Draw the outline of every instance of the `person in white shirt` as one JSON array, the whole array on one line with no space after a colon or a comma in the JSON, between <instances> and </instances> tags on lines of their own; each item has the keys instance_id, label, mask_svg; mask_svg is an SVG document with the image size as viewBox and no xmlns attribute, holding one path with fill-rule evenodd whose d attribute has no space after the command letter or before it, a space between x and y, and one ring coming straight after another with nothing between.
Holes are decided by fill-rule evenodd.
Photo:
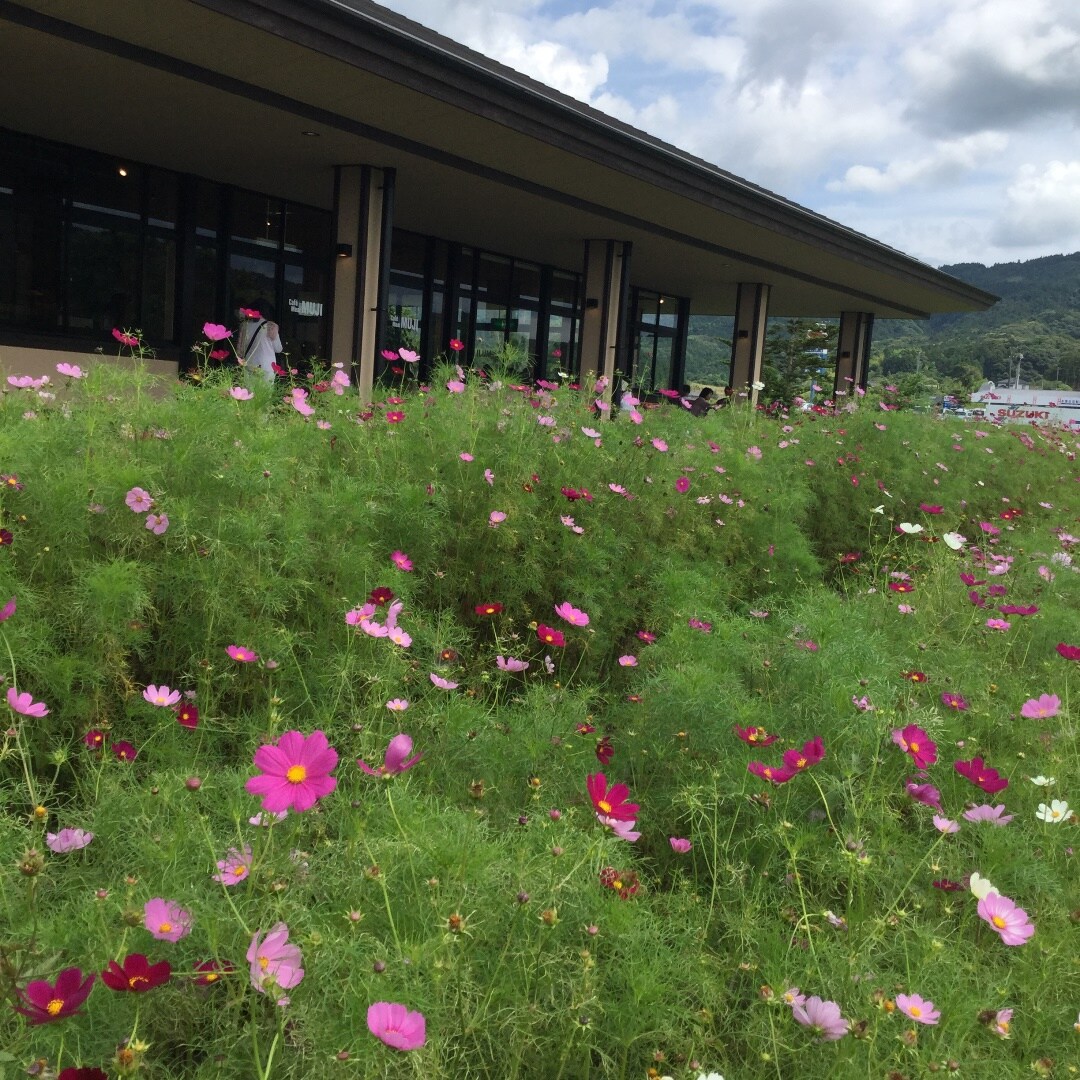
<instances>
[{"instance_id":1,"label":"person in white shirt","mask_svg":"<svg viewBox=\"0 0 1080 1080\"><path fill-rule=\"evenodd\" d=\"M239 308L241 324L236 346L238 358L254 377L260 377L268 383L273 383L275 375L273 368L275 356L284 350L277 324L263 317L260 311L247 308Z\"/></svg>"}]
</instances>

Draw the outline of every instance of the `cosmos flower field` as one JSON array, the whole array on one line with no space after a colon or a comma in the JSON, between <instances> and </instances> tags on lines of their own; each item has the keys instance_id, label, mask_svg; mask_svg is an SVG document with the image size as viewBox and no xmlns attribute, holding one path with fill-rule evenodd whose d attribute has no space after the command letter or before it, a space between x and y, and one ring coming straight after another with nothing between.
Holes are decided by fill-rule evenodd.
<instances>
[{"instance_id":1,"label":"cosmos flower field","mask_svg":"<svg viewBox=\"0 0 1080 1080\"><path fill-rule=\"evenodd\" d=\"M1080 638L1080 436L1056 430L985 425L904 413L885 391L815 412L760 413L741 403L698 420L675 401L608 413L592 387L529 383L448 366L363 408L340 370L272 387L245 385L234 367L173 388L97 360L41 381L9 378L0 403L0 621L6 714L0 768L0 1076L204 1078L792 1078L1076 1075L1080 1058L1080 891L1077 886Z\"/></svg>"}]
</instances>

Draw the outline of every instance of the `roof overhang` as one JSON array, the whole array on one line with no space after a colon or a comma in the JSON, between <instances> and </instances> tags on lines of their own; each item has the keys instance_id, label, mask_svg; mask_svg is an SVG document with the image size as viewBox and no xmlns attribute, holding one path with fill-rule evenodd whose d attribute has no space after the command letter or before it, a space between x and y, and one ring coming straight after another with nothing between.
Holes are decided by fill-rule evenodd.
<instances>
[{"instance_id":1,"label":"roof overhang","mask_svg":"<svg viewBox=\"0 0 1080 1080\"><path fill-rule=\"evenodd\" d=\"M879 318L917 318L940 312L985 309L997 298L606 116L365 0L34 0L0 0L0 62L5 75L0 96L0 124L35 135L331 208L334 165L368 164L397 169L395 223L403 228L571 268L580 267L584 238L610 238L633 242L632 283L691 298L695 312L733 312L738 282L770 284L770 315L826 317L848 310L872 311Z\"/></svg>"}]
</instances>

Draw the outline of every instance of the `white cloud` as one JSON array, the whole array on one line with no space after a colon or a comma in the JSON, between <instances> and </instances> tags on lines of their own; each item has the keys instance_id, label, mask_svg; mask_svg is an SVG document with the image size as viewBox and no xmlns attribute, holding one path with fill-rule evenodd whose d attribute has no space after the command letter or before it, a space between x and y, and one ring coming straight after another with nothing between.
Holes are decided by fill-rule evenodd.
<instances>
[{"instance_id":1,"label":"white cloud","mask_svg":"<svg viewBox=\"0 0 1080 1080\"><path fill-rule=\"evenodd\" d=\"M1055 160L1040 166L1028 164L1021 167L1016 180L1006 189L1007 206L992 232L992 241L1004 247L1056 246L1058 252L1080 247L1080 161L1063 162Z\"/></svg>"}]
</instances>

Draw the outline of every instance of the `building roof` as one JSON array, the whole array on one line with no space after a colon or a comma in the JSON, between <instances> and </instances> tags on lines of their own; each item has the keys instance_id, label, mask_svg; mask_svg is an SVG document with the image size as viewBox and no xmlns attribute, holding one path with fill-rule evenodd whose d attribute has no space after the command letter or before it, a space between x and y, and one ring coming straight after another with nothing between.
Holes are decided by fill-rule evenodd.
<instances>
[{"instance_id":1,"label":"building roof","mask_svg":"<svg viewBox=\"0 0 1080 1080\"><path fill-rule=\"evenodd\" d=\"M844 310L872 311L881 318L987 308L997 298L646 134L367 0L109 0L0 0L0 56L6 76L0 94L0 124L19 130L323 206L333 205L333 165L365 163L397 169L396 224L408 229L571 268L580 267L583 238L611 238L633 242L632 283L691 298L694 311L732 312L738 281L762 281L771 285L770 315L830 317Z\"/></svg>"}]
</instances>

